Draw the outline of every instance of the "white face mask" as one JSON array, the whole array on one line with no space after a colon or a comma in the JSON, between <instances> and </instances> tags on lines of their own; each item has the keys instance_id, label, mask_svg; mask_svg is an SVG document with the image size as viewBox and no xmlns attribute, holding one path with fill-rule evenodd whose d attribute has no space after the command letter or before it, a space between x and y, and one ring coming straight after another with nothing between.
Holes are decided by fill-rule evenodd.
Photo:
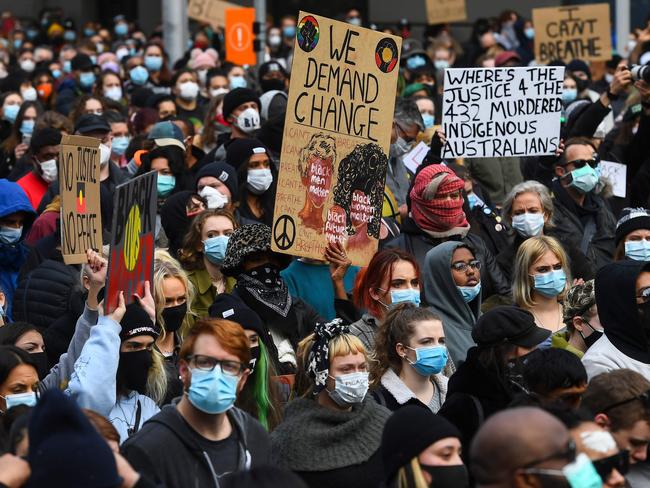
<instances>
[{"instance_id":1,"label":"white face mask","mask_svg":"<svg viewBox=\"0 0 650 488\"><path fill-rule=\"evenodd\" d=\"M120 86L112 86L104 90L104 95L108 98L112 100L117 101L121 100L122 96L122 90Z\"/></svg>"},{"instance_id":2,"label":"white face mask","mask_svg":"<svg viewBox=\"0 0 650 488\"><path fill-rule=\"evenodd\" d=\"M111 147L106 145L102 143L100 143L100 164L102 167L104 166L109 162L110 158L111 151Z\"/></svg>"},{"instance_id":3,"label":"white face mask","mask_svg":"<svg viewBox=\"0 0 650 488\"><path fill-rule=\"evenodd\" d=\"M187 100L195 100L199 92L199 88L198 84L192 81L181 83L180 88L180 98Z\"/></svg>"},{"instance_id":4,"label":"white face mask","mask_svg":"<svg viewBox=\"0 0 650 488\"><path fill-rule=\"evenodd\" d=\"M207 69L202 69L197 71L198 78L201 85L201 86L205 86L206 82L207 74Z\"/></svg>"},{"instance_id":5,"label":"white face mask","mask_svg":"<svg viewBox=\"0 0 650 488\"><path fill-rule=\"evenodd\" d=\"M269 38L269 45L272 47L279 47L282 41L282 37L279 35L270 35Z\"/></svg>"},{"instance_id":6,"label":"white face mask","mask_svg":"<svg viewBox=\"0 0 650 488\"><path fill-rule=\"evenodd\" d=\"M121 48L116 51L116 55L118 59L118 61L121 61L125 56L129 55L129 50L125 48Z\"/></svg>"},{"instance_id":7,"label":"white face mask","mask_svg":"<svg viewBox=\"0 0 650 488\"><path fill-rule=\"evenodd\" d=\"M50 183L56 180L58 176L58 171L57 164L55 159L51 159L44 162L39 162L42 172L42 177L46 182Z\"/></svg>"},{"instance_id":8,"label":"white face mask","mask_svg":"<svg viewBox=\"0 0 650 488\"><path fill-rule=\"evenodd\" d=\"M270 169L248 169L247 181L248 187L253 193L257 194L261 194L265 192L270 186L273 181L273 177Z\"/></svg>"},{"instance_id":9,"label":"white face mask","mask_svg":"<svg viewBox=\"0 0 650 488\"><path fill-rule=\"evenodd\" d=\"M35 62L30 59L26 59L22 61L21 60L20 65L21 69L27 72L33 72L35 68Z\"/></svg>"},{"instance_id":10,"label":"white face mask","mask_svg":"<svg viewBox=\"0 0 650 488\"><path fill-rule=\"evenodd\" d=\"M213 97L215 97L219 95L228 93L230 91L226 88L221 87L223 88L211 89L210 91L210 95Z\"/></svg>"},{"instance_id":11,"label":"white face mask","mask_svg":"<svg viewBox=\"0 0 650 488\"><path fill-rule=\"evenodd\" d=\"M260 117L259 113L256 109L252 108L247 108L238 115L236 123L237 123L237 127L246 133L250 133L260 128Z\"/></svg>"},{"instance_id":12,"label":"white face mask","mask_svg":"<svg viewBox=\"0 0 650 488\"><path fill-rule=\"evenodd\" d=\"M26 101L36 101L37 99L37 92L35 88L34 87L30 87L26 89L21 91L21 94L25 102Z\"/></svg>"},{"instance_id":13,"label":"white face mask","mask_svg":"<svg viewBox=\"0 0 650 488\"><path fill-rule=\"evenodd\" d=\"M333 401L342 407L361 403L364 399L368 390L369 381L367 372L356 372L335 377L329 376L335 380L335 389L332 391L326 390Z\"/></svg>"},{"instance_id":14,"label":"white face mask","mask_svg":"<svg viewBox=\"0 0 650 488\"><path fill-rule=\"evenodd\" d=\"M228 204L229 200L227 196L222 193L218 190L209 186L205 186L199 193L200 196L206 200L208 209L218 209L223 207Z\"/></svg>"}]
</instances>

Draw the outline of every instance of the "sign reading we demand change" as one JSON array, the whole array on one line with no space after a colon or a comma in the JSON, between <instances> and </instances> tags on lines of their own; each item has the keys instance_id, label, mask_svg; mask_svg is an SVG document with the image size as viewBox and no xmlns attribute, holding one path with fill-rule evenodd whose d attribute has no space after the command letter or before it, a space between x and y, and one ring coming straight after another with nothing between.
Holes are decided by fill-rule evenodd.
<instances>
[{"instance_id":1,"label":"sign reading we demand change","mask_svg":"<svg viewBox=\"0 0 650 488\"><path fill-rule=\"evenodd\" d=\"M443 101L443 127L447 140L442 156L446 158L464 157L469 158L550 155L555 153L560 141L560 120L562 108L561 98L564 74L564 67L523 67L519 68L474 68L445 70Z\"/></svg>"},{"instance_id":2,"label":"sign reading we demand change","mask_svg":"<svg viewBox=\"0 0 650 488\"><path fill-rule=\"evenodd\" d=\"M274 251L310 258L322 259L328 242L337 242L344 246L353 264L366 265L376 251L381 223L381 213L399 66L400 38L300 11L296 37L282 148L282 162L279 175L272 231L272 247Z\"/></svg>"}]
</instances>

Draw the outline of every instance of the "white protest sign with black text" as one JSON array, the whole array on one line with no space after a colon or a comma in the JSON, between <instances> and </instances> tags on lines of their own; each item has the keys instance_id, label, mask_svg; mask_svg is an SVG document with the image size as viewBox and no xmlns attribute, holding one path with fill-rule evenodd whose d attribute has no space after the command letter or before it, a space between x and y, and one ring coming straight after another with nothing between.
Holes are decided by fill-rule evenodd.
<instances>
[{"instance_id":1,"label":"white protest sign with black text","mask_svg":"<svg viewBox=\"0 0 650 488\"><path fill-rule=\"evenodd\" d=\"M520 67L514 68L480 68L446 69L444 76L443 111L443 128L448 141L443 150L443 158L463 157L467 158L547 155L554 154L560 142L560 121L562 106L561 98L564 74L564 67Z\"/></svg>"}]
</instances>

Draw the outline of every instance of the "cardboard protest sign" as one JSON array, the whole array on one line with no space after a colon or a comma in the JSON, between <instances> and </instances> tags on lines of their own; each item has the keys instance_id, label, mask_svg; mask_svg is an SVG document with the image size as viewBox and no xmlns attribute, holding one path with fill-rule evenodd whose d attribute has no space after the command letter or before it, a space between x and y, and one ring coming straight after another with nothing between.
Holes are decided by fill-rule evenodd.
<instances>
[{"instance_id":1,"label":"cardboard protest sign","mask_svg":"<svg viewBox=\"0 0 650 488\"><path fill-rule=\"evenodd\" d=\"M535 58L541 64L545 64L554 59L560 59L566 62L575 59L594 61L611 59L612 53L610 15L610 8L608 2L599 4L575 5L563 7L541 8L533 9L533 23L535 30Z\"/></svg>"},{"instance_id":2,"label":"cardboard protest sign","mask_svg":"<svg viewBox=\"0 0 650 488\"><path fill-rule=\"evenodd\" d=\"M61 248L65 264L80 264L86 262L86 249L100 250L102 243L102 230L100 206L100 168L99 139L89 137L64 135L62 138L59 162L59 184L61 199Z\"/></svg>"},{"instance_id":3,"label":"cardboard protest sign","mask_svg":"<svg viewBox=\"0 0 650 488\"><path fill-rule=\"evenodd\" d=\"M226 9L237 8L241 8L241 5L236 4L221 0L190 0L188 8L188 17L189 17L198 21L208 23L215 27L226 27Z\"/></svg>"},{"instance_id":4,"label":"cardboard protest sign","mask_svg":"<svg viewBox=\"0 0 650 488\"><path fill-rule=\"evenodd\" d=\"M226 50L226 60L239 65L252 65L256 63L256 54L254 48L254 42L253 24L255 21L255 8L237 8L235 9L226 9L226 28L225 32Z\"/></svg>"},{"instance_id":5,"label":"cardboard protest sign","mask_svg":"<svg viewBox=\"0 0 650 488\"><path fill-rule=\"evenodd\" d=\"M143 297L145 280L152 282L155 244L155 234L157 203L157 172L152 171L116 187L114 199L108 274L104 307L106 314L110 313L118 306L119 292L123 291L126 304L133 302L133 294L137 293Z\"/></svg>"},{"instance_id":6,"label":"cardboard protest sign","mask_svg":"<svg viewBox=\"0 0 650 488\"><path fill-rule=\"evenodd\" d=\"M525 67L519 68L484 68L446 69L444 75L443 112L443 128L448 141L443 150L443 158L457 158L526 156L554 154L560 142L560 120L562 108L561 94L563 85L564 67Z\"/></svg>"},{"instance_id":7,"label":"cardboard protest sign","mask_svg":"<svg viewBox=\"0 0 650 488\"><path fill-rule=\"evenodd\" d=\"M609 180L612 185L613 196L625 198L627 185L627 166L623 164L609 161L601 161L600 166L601 174Z\"/></svg>"},{"instance_id":8,"label":"cardboard protest sign","mask_svg":"<svg viewBox=\"0 0 650 488\"><path fill-rule=\"evenodd\" d=\"M401 45L400 38L300 11L296 37L282 149L282 157L275 205L272 245L273 250L299 256L322 259L328 241L342 243L354 265L365 265L376 251L381 221L381 213L393 115Z\"/></svg>"},{"instance_id":9,"label":"cardboard protest sign","mask_svg":"<svg viewBox=\"0 0 650 488\"><path fill-rule=\"evenodd\" d=\"M466 4L466 0L426 0L427 19L429 24L438 24L459 21L467 20Z\"/></svg>"}]
</instances>

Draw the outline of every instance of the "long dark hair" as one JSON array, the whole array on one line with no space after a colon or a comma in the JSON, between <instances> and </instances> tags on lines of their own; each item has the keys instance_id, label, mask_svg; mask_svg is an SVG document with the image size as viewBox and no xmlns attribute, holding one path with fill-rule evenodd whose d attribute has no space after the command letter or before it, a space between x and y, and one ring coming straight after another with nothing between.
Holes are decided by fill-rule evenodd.
<instances>
[{"instance_id":1,"label":"long dark hair","mask_svg":"<svg viewBox=\"0 0 650 488\"><path fill-rule=\"evenodd\" d=\"M22 364L26 364L32 366L36 372L37 371L37 367L34 361L30 357L29 353L14 346L0 346L0 386L6 381L13 369Z\"/></svg>"},{"instance_id":2,"label":"long dark hair","mask_svg":"<svg viewBox=\"0 0 650 488\"><path fill-rule=\"evenodd\" d=\"M36 110L37 115L37 119L43 114L43 108L40 102L36 101L26 101L22 103L15 121L12 127L10 135L2 144L2 149L8 153L13 153L13 152L17 145L21 143L23 134L20 131L21 126L27 110L32 107Z\"/></svg>"},{"instance_id":3,"label":"long dark hair","mask_svg":"<svg viewBox=\"0 0 650 488\"><path fill-rule=\"evenodd\" d=\"M181 191L186 190L186 182L188 173L185 164L185 152L176 146L163 146L154 149L142 157L142 163L136 175L148 173L151 169L151 164L154 159L159 158L163 158L167 160L171 171L176 181L175 186L171 194Z\"/></svg>"},{"instance_id":4,"label":"long dark hair","mask_svg":"<svg viewBox=\"0 0 650 488\"><path fill-rule=\"evenodd\" d=\"M273 177L273 181L267 191L260 195L252 194L260 200L263 214L259 221L271 226L272 222L274 209L278 175L270 155L267 150L267 155L269 158L269 166ZM240 191L239 209L249 209L253 215L252 209L248 206L247 199L249 192L247 185L248 168L250 156L240 165L237 173L238 177L238 183Z\"/></svg>"}]
</instances>

